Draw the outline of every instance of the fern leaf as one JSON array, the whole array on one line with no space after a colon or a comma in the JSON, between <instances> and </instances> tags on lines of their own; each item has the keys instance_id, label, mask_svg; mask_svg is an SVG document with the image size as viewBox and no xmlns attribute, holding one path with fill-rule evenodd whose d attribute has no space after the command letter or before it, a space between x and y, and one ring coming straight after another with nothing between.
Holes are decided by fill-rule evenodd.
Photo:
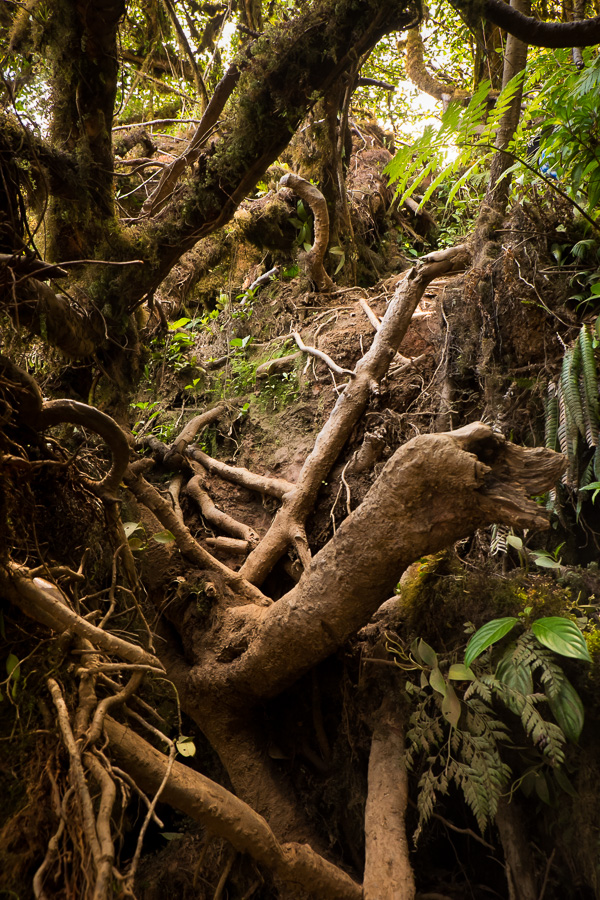
<instances>
[{"instance_id":1,"label":"fern leaf","mask_svg":"<svg viewBox=\"0 0 600 900\"><path fill-rule=\"evenodd\" d=\"M585 421L585 434L588 444L595 447L600 443L600 434L599 430L600 412L598 398L598 385L597 372L590 326L584 325L581 329L579 335L579 342L581 357L580 390Z\"/></svg>"},{"instance_id":2,"label":"fern leaf","mask_svg":"<svg viewBox=\"0 0 600 900\"><path fill-rule=\"evenodd\" d=\"M579 376L581 368L581 349L578 342L570 350L565 353L561 374L561 383L566 405L567 423L570 419L572 430L576 427L580 434L585 438L585 426L579 386Z\"/></svg>"},{"instance_id":3,"label":"fern leaf","mask_svg":"<svg viewBox=\"0 0 600 900\"><path fill-rule=\"evenodd\" d=\"M559 413L556 387L553 383L549 383L547 396L545 406L545 446L550 449L556 450Z\"/></svg>"}]
</instances>

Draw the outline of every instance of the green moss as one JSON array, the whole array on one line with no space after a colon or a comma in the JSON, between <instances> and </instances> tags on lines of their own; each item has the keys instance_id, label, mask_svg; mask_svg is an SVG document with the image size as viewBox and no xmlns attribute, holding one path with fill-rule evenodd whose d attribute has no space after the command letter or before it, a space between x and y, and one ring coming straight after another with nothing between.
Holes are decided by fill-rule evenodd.
<instances>
[{"instance_id":1,"label":"green moss","mask_svg":"<svg viewBox=\"0 0 600 900\"><path fill-rule=\"evenodd\" d=\"M464 624L470 622L477 628L491 619L520 614L524 609L531 608L530 619L546 616L570 615L578 596L571 589L556 582L552 577L526 573L519 569L507 576L499 575L490 563L474 571L466 568L451 550L429 557L416 564L399 588L403 620L411 637L420 637L441 651L457 647L466 641Z\"/></svg>"}]
</instances>

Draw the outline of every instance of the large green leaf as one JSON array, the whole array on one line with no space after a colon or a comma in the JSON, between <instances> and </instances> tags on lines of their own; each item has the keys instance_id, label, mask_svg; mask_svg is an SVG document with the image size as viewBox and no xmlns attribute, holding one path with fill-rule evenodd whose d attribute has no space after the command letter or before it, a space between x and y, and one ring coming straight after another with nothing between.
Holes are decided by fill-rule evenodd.
<instances>
[{"instance_id":1,"label":"large green leaf","mask_svg":"<svg viewBox=\"0 0 600 900\"><path fill-rule=\"evenodd\" d=\"M460 701L455 692L452 686L448 684L447 687L446 694L442 702L442 713L446 719L453 727L457 727L461 713L461 706Z\"/></svg>"},{"instance_id":2,"label":"large green leaf","mask_svg":"<svg viewBox=\"0 0 600 900\"><path fill-rule=\"evenodd\" d=\"M584 722L584 708L580 697L569 681L565 678L557 695L548 699L549 705L558 724L569 741L577 742L581 733Z\"/></svg>"},{"instance_id":3,"label":"large green leaf","mask_svg":"<svg viewBox=\"0 0 600 900\"><path fill-rule=\"evenodd\" d=\"M503 657L498 664L496 671L496 678L503 683L525 695L533 694L533 681L531 671L529 667L524 665L516 665L513 661L511 652Z\"/></svg>"},{"instance_id":4,"label":"large green leaf","mask_svg":"<svg viewBox=\"0 0 600 900\"><path fill-rule=\"evenodd\" d=\"M438 665L437 655L431 646L421 639L418 644L417 651L420 657L425 664L433 668Z\"/></svg>"},{"instance_id":5,"label":"large green leaf","mask_svg":"<svg viewBox=\"0 0 600 900\"><path fill-rule=\"evenodd\" d=\"M444 697L446 697L448 686L438 666L432 669L429 679L429 682L432 688Z\"/></svg>"},{"instance_id":6,"label":"large green leaf","mask_svg":"<svg viewBox=\"0 0 600 900\"><path fill-rule=\"evenodd\" d=\"M563 617L548 617L536 620L532 625L532 631L539 642L544 646L563 656L581 659L591 662L591 660L584 637L576 624L570 620Z\"/></svg>"},{"instance_id":7,"label":"large green leaf","mask_svg":"<svg viewBox=\"0 0 600 900\"><path fill-rule=\"evenodd\" d=\"M465 654L464 664L468 668L477 657L489 647L498 641L508 633L519 620L515 617L504 618L492 620L484 625L474 633L468 643Z\"/></svg>"}]
</instances>

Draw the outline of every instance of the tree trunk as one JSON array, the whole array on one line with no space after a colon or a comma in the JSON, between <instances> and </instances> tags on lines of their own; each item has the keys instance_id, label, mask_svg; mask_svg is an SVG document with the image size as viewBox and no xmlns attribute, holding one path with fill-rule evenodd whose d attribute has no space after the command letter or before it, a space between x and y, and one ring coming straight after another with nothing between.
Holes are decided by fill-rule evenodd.
<instances>
[{"instance_id":1,"label":"tree trunk","mask_svg":"<svg viewBox=\"0 0 600 900\"><path fill-rule=\"evenodd\" d=\"M367 801L365 815L366 859L363 886L364 900L415 900L415 884L409 857L405 823L405 816L408 800L408 781L406 769L403 762L405 740L399 712L391 698L387 697L376 715L369 760Z\"/></svg>"},{"instance_id":2,"label":"tree trunk","mask_svg":"<svg viewBox=\"0 0 600 900\"><path fill-rule=\"evenodd\" d=\"M498 151L494 156L491 164L488 191L486 195L485 204L501 213L505 210L508 199L511 179L503 174L513 164L513 157L503 151L507 148L519 123L522 99L522 83L501 120L495 144ZM509 34L507 37L502 84L502 89L506 88L510 80L526 68L528 45ZM511 7L523 14L528 14L530 9L530 0L511 0Z\"/></svg>"}]
</instances>

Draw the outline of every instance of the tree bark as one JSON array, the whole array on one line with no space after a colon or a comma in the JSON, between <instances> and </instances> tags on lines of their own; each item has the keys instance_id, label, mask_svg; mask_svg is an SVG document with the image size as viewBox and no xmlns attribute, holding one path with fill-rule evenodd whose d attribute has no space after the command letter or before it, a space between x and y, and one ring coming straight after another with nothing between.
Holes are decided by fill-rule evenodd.
<instances>
[{"instance_id":1,"label":"tree bark","mask_svg":"<svg viewBox=\"0 0 600 900\"><path fill-rule=\"evenodd\" d=\"M564 48L593 46L600 43L600 16L582 21L567 23L547 23L523 14L515 8L500 0L483 0L482 7L475 3L470 6L466 3L453 0L453 5L464 14L468 21L476 9L476 16L481 15L528 45L559 49Z\"/></svg>"},{"instance_id":2,"label":"tree bark","mask_svg":"<svg viewBox=\"0 0 600 900\"><path fill-rule=\"evenodd\" d=\"M365 816L366 859L363 886L364 900L415 900L415 887L413 873L409 858L405 824L405 816L408 800L408 776L403 762L404 750L404 734L400 724L400 715L389 697L384 700L380 709L376 715L369 760L368 779L368 791Z\"/></svg>"},{"instance_id":3,"label":"tree bark","mask_svg":"<svg viewBox=\"0 0 600 900\"><path fill-rule=\"evenodd\" d=\"M117 37L118 23L125 10L125 0L100 0L91 4L82 0L61 0L54 5L49 24L54 52L50 57L53 98L50 134L53 145L76 154L79 186L79 193L66 204L58 197L52 197L48 227L50 241L49 258L53 260L93 257L96 245L105 235L107 226L114 220L112 121L118 82L118 58Z\"/></svg>"},{"instance_id":4,"label":"tree bark","mask_svg":"<svg viewBox=\"0 0 600 900\"><path fill-rule=\"evenodd\" d=\"M502 214L505 210L510 190L510 176L503 175L513 162L512 156L503 152L508 146L519 123L523 91L521 84L515 94L500 123L496 141L497 152L493 157L490 169L489 184L485 203ZM502 89L506 88L510 80L526 68L528 45L509 33L507 38L502 83ZM510 0L512 8L524 14L530 11L530 0Z\"/></svg>"},{"instance_id":5,"label":"tree bark","mask_svg":"<svg viewBox=\"0 0 600 900\"><path fill-rule=\"evenodd\" d=\"M538 891L532 854L515 798L511 800L501 799L495 821L499 832L505 856L509 892L509 896L515 900L538 900Z\"/></svg>"},{"instance_id":6,"label":"tree bark","mask_svg":"<svg viewBox=\"0 0 600 900\"><path fill-rule=\"evenodd\" d=\"M249 854L260 864L268 868L282 880L290 885L301 885L312 897L324 900L361 900L362 888L340 869L316 853L307 844L289 843L280 844L264 819L248 806L224 788L176 761L160 798L205 825L209 831L227 840L238 850ZM105 727L112 752L121 765L143 790L153 793L158 789L165 775L167 759L133 731L106 716Z\"/></svg>"}]
</instances>

